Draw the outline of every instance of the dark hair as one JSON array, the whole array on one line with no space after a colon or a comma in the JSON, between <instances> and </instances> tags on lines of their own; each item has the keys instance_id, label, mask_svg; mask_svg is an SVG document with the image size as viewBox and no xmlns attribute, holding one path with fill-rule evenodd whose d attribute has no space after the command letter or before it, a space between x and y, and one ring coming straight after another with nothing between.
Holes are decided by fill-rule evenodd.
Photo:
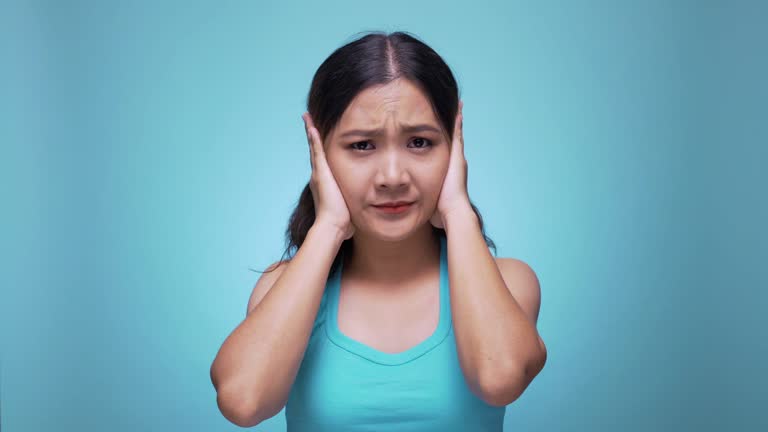
<instances>
[{"instance_id":1,"label":"dark hair","mask_svg":"<svg viewBox=\"0 0 768 432\"><path fill-rule=\"evenodd\" d=\"M434 50L407 32L386 33L378 31L372 32L337 49L320 65L313 78L307 101L307 109L323 141L335 126L354 97L360 92L371 86L386 84L399 78L407 79L422 90L430 102L439 121L452 140L455 119L458 112L459 90L450 68ZM301 193L285 233L287 247L280 262L264 271L272 271L285 261L290 261L303 243L315 220L315 209L309 181ZM342 254L350 249L352 238L343 241L329 271L329 275L333 274L339 266ZM486 244L496 252L496 245L485 233L482 217L474 204L470 202L479 222ZM438 236L446 237L445 230L432 226L433 230ZM291 258L283 260L289 253Z\"/></svg>"}]
</instances>

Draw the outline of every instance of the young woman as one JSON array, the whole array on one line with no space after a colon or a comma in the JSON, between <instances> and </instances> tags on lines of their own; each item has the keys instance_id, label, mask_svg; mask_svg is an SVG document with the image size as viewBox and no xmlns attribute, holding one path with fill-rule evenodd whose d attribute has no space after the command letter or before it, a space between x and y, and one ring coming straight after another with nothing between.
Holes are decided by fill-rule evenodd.
<instances>
[{"instance_id":1,"label":"young woman","mask_svg":"<svg viewBox=\"0 0 768 432\"><path fill-rule=\"evenodd\" d=\"M467 194L467 164L464 153L462 105L453 73L436 52L412 35L371 33L336 50L316 71L308 97L308 111L302 115L309 144L312 175L288 224L289 247L298 249L293 257L270 266L255 285L246 318L224 342L210 370L222 415L240 426L253 426L285 409L288 431L451 431L502 430L505 406L518 398L544 366L547 352L536 328L541 293L536 275L524 262L510 258L494 258L488 248L494 243L484 235L482 218Z\"/></svg>"}]
</instances>

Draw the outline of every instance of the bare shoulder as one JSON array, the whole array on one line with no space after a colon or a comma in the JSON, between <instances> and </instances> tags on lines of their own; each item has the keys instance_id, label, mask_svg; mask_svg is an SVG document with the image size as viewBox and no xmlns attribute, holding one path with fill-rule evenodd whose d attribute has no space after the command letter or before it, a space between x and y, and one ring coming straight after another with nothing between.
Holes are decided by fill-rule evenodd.
<instances>
[{"instance_id":1,"label":"bare shoulder","mask_svg":"<svg viewBox=\"0 0 768 432\"><path fill-rule=\"evenodd\" d=\"M541 292L538 277L532 268L522 260L511 258L496 257L495 260L506 285L512 295L534 324L536 324L539 314L541 299Z\"/></svg>"},{"instance_id":2,"label":"bare shoulder","mask_svg":"<svg viewBox=\"0 0 768 432\"><path fill-rule=\"evenodd\" d=\"M290 260L285 260L276 262L268 266L257 281L249 298L246 314L247 315L252 312L266 295L285 269Z\"/></svg>"}]
</instances>

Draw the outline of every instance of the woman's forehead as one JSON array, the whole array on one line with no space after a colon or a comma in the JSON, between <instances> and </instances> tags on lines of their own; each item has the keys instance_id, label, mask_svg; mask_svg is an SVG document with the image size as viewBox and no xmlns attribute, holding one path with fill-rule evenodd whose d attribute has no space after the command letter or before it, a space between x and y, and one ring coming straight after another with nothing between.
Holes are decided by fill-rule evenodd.
<instances>
[{"instance_id":1,"label":"woman's forehead","mask_svg":"<svg viewBox=\"0 0 768 432\"><path fill-rule=\"evenodd\" d=\"M400 113L409 115L427 112L431 114L431 105L427 97L417 86L406 80L399 79L387 84L374 86L364 89L353 98L342 117L346 116L364 120L369 117L391 113Z\"/></svg>"},{"instance_id":2,"label":"woman's forehead","mask_svg":"<svg viewBox=\"0 0 768 432\"><path fill-rule=\"evenodd\" d=\"M411 126L419 124L427 124L439 127L431 105L419 88L402 79L388 84L368 88L360 92L351 102L340 119L337 130L341 133L350 128L377 129L388 128L393 126L397 128Z\"/></svg>"}]
</instances>

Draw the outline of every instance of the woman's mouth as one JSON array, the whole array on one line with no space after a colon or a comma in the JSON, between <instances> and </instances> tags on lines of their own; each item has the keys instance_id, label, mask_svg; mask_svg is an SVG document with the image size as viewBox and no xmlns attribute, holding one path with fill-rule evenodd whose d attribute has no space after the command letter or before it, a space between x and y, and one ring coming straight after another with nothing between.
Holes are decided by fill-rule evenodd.
<instances>
[{"instance_id":1,"label":"woman's mouth","mask_svg":"<svg viewBox=\"0 0 768 432\"><path fill-rule=\"evenodd\" d=\"M413 203L407 203L409 204L404 204L393 206L373 206L377 209L383 213L388 214L399 214L403 213L412 207Z\"/></svg>"}]
</instances>

